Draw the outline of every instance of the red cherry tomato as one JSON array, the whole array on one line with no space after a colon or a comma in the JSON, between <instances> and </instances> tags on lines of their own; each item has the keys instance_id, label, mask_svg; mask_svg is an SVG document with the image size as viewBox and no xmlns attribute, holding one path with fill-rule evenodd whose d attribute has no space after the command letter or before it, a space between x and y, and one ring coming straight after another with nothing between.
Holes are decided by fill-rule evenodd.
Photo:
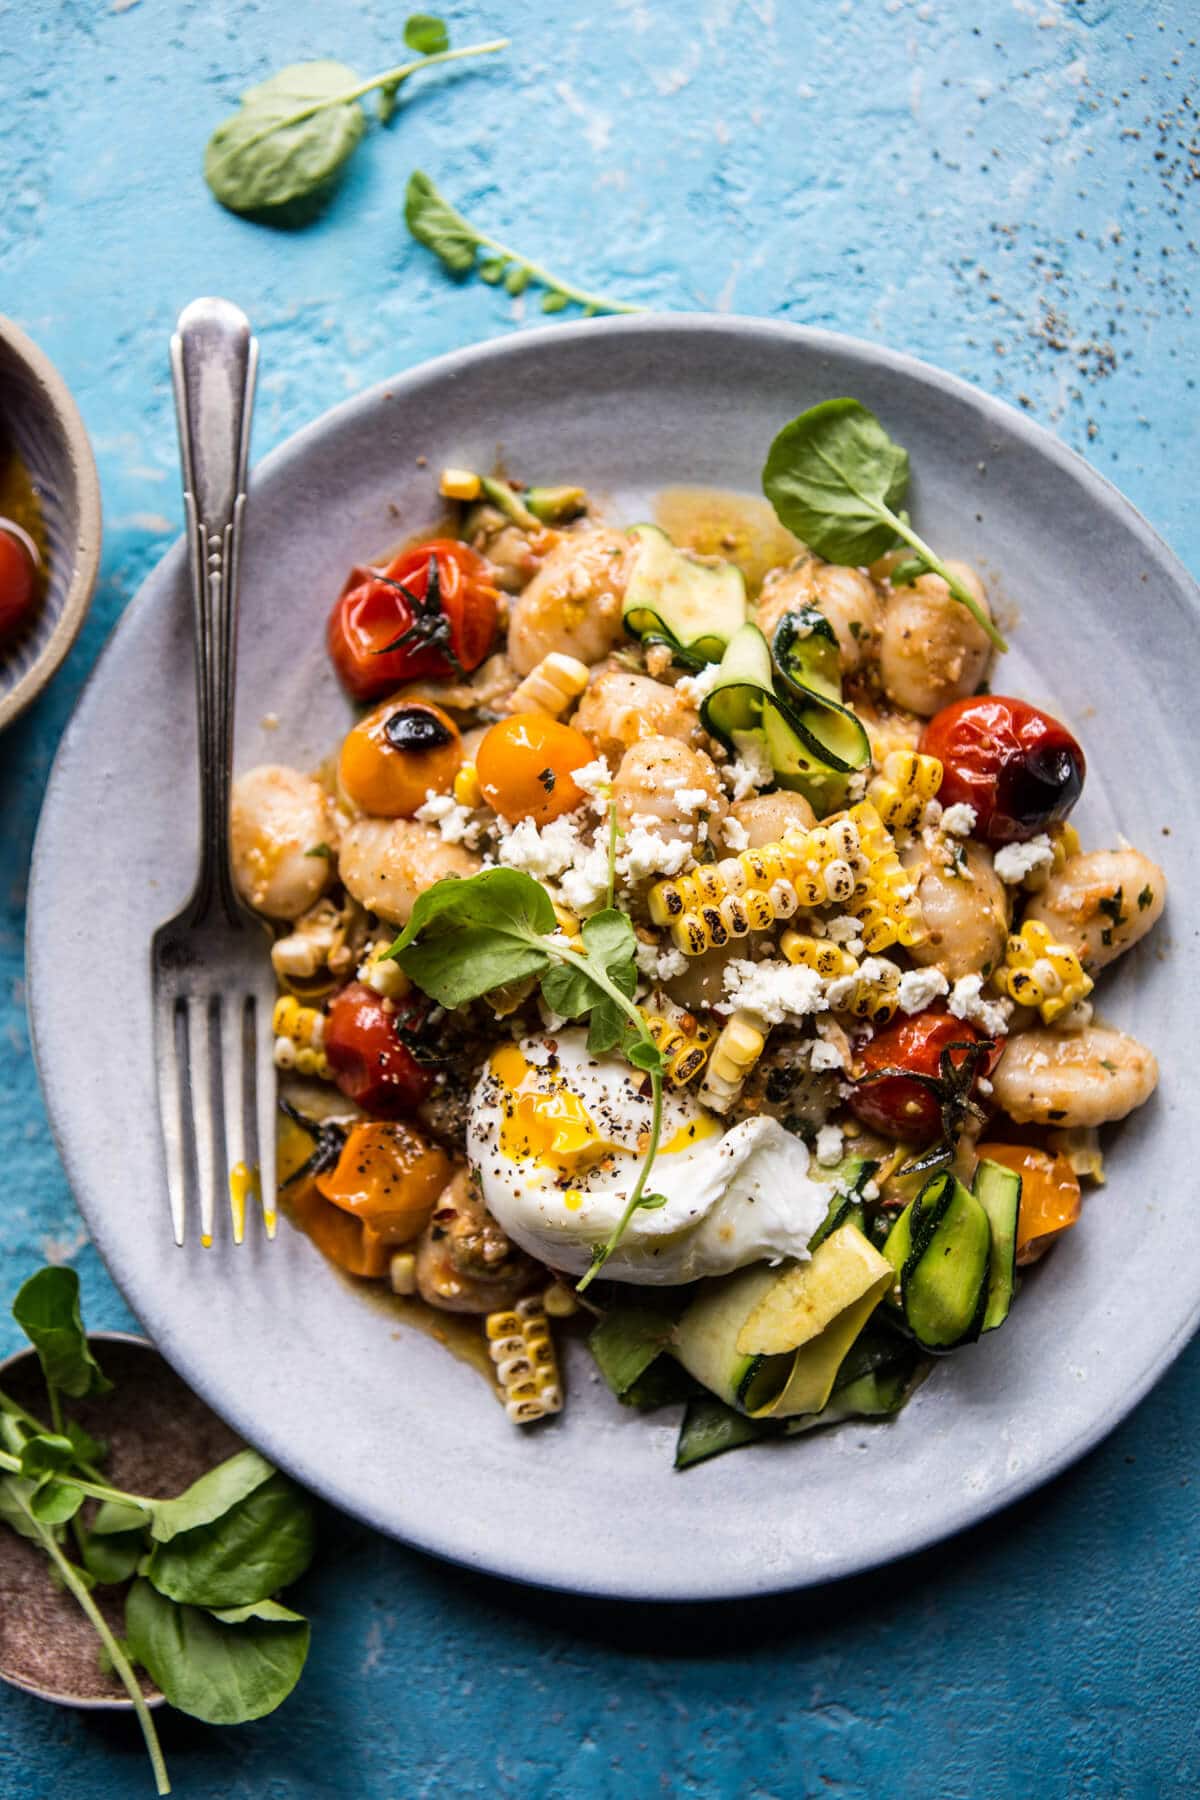
<instances>
[{"instance_id":1,"label":"red cherry tomato","mask_svg":"<svg viewBox=\"0 0 1200 1800\"><path fill-rule=\"evenodd\" d=\"M941 1055L948 1050L952 1067L961 1069L969 1046L987 1041L975 1027L944 1012L927 1011L879 1030L860 1055L861 1075L847 1105L862 1122L892 1138L916 1145L928 1144L942 1134L942 1115L937 1092L930 1084L941 1080ZM975 1077L986 1076L1000 1056L999 1045L980 1061ZM883 1070L907 1071L903 1073L881 1075Z\"/></svg>"},{"instance_id":2,"label":"red cherry tomato","mask_svg":"<svg viewBox=\"0 0 1200 1800\"><path fill-rule=\"evenodd\" d=\"M1080 796L1086 772L1084 753L1073 735L1055 718L1021 700L995 695L965 698L946 707L929 721L921 737L920 750L942 761L944 773L938 797L944 808L963 802L973 807L977 815L975 835L994 845L1028 840L1068 814Z\"/></svg>"},{"instance_id":3,"label":"red cherry tomato","mask_svg":"<svg viewBox=\"0 0 1200 1800\"><path fill-rule=\"evenodd\" d=\"M0 638L10 636L25 623L36 603L38 583L38 562L35 548L25 532L0 520Z\"/></svg>"},{"instance_id":4,"label":"red cherry tomato","mask_svg":"<svg viewBox=\"0 0 1200 1800\"><path fill-rule=\"evenodd\" d=\"M323 1048L338 1087L369 1114L390 1119L411 1114L427 1096L433 1083L432 1071L415 1060L397 1035L397 1023L404 1019L403 1002L398 1010L387 1011L381 997L363 983L353 982L333 999L327 1018Z\"/></svg>"},{"instance_id":5,"label":"red cherry tomato","mask_svg":"<svg viewBox=\"0 0 1200 1800\"><path fill-rule=\"evenodd\" d=\"M403 552L382 570L355 568L331 613L326 633L329 653L341 680L355 700L373 700L408 680L468 673L478 667L492 648L498 620L498 595L488 563L466 544L437 538Z\"/></svg>"}]
</instances>

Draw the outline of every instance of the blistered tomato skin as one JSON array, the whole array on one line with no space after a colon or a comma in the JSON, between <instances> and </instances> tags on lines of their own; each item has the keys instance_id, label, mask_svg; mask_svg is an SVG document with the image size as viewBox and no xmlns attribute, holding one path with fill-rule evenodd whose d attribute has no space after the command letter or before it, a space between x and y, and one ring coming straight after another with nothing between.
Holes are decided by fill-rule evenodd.
<instances>
[{"instance_id":1,"label":"blistered tomato skin","mask_svg":"<svg viewBox=\"0 0 1200 1800\"><path fill-rule=\"evenodd\" d=\"M944 773L938 797L944 808L964 802L978 815L974 835L994 846L1026 841L1068 815L1080 796L1086 772L1084 753L1076 739L1056 718L1023 701L1001 695L968 697L945 708L930 720L920 740L920 751L942 761Z\"/></svg>"},{"instance_id":2,"label":"blistered tomato skin","mask_svg":"<svg viewBox=\"0 0 1200 1800\"><path fill-rule=\"evenodd\" d=\"M24 624L34 608L37 594L37 566L36 555L25 533L17 529L10 529L0 521L0 639L13 634Z\"/></svg>"},{"instance_id":3,"label":"blistered tomato skin","mask_svg":"<svg viewBox=\"0 0 1200 1800\"><path fill-rule=\"evenodd\" d=\"M342 683L355 699L368 702L414 679L460 676L476 669L492 649L497 628L499 599L490 564L467 545L449 539L434 539L401 553L383 569L355 568L332 610L327 627L327 648Z\"/></svg>"},{"instance_id":4,"label":"blistered tomato skin","mask_svg":"<svg viewBox=\"0 0 1200 1800\"><path fill-rule=\"evenodd\" d=\"M368 815L382 817L412 817L430 793L448 792L462 760L461 736L452 718L430 701L384 702L356 725L344 740L339 759L339 780L346 796Z\"/></svg>"},{"instance_id":5,"label":"blistered tomato skin","mask_svg":"<svg viewBox=\"0 0 1200 1800\"><path fill-rule=\"evenodd\" d=\"M338 1088L369 1114L383 1119L410 1116L427 1096L434 1082L431 1070L416 1061L397 1035L397 1011L388 1009L381 997L363 983L353 982L333 999L326 1022L323 1048Z\"/></svg>"},{"instance_id":6,"label":"blistered tomato skin","mask_svg":"<svg viewBox=\"0 0 1200 1800\"><path fill-rule=\"evenodd\" d=\"M540 826L582 804L585 795L572 778L572 772L596 759L592 742L580 731L538 712L517 714L491 727L478 746L475 762L482 793L490 806L511 824L527 818Z\"/></svg>"},{"instance_id":7,"label":"blistered tomato skin","mask_svg":"<svg viewBox=\"0 0 1200 1800\"><path fill-rule=\"evenodd\" d=\"M867 1043L860 1056L858 1084L849 1098L848 1107L863 1123L889 1137L918 1146L930 1143L942 1133L942 1114L938 1096L928 1083L940 1079L942 1053L949 1050L951 1066L958 1069L965 1060L966 1047L986 1041L974 1026L947 1013L930 1010L883 1028ZM975 1077L986 1076L998 1060L1001 1046L997 1046L978 1066Z\"/></svg>"}]
</instances>

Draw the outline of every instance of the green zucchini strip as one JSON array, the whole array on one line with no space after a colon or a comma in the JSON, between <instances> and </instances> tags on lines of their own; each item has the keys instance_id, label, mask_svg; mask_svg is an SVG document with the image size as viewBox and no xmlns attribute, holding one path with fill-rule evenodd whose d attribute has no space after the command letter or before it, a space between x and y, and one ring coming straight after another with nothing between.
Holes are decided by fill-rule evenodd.
<instances>
[{"instance_id":1,"label":"green zucchini strip","mask_svg":"<svg viewBox=\"0 0 1200 1800\"><path fill-rule=\"evenodd\" d=\"M639 547L629 576L623 606L623 620L627 630L644 641L665 643L683 661L697 666L721 660L727 646L746 619L746 589L741 571L732 563L704 560L676 546L664 531L652 524L639 524L629 531Z\"/></svg>"},{"instance_id":2,"label":"green zucchini strip","mask_svg":"<svg viewBox=\"0 0 1200 1800\"><path fill-rule=\"evenodd\" d=\"M832 627L819 609L810 606L783 615L775 629L771 648L780 682L800 704L799 716L810 736L824 746L830 768L854 773L868 766L871 756L869 737L855 713L843 703L839 648Z\"/></svg>"},{"instance_id":3,"label":"green zucchini strip","mask_svg":"<svg viewBox=\"0 0 1200 1800\"><path fill-rule=\"evenodd\" d=\"M981 1330L985 1332L997 1328L1007 1318L1017 1286L1016 1265L1017 1230L1022 1188L1022 1176L1006 1167L985 1159L978 1164L973 1184L973 1192L990 1220L991 1235L986 1304Z\"/></svg>"},{"instance_id":4,"label":"green zucchini strip","mask_svg":"<svg viewBox=\"0 0 1200 1800\"><path fill-rule=\"evenodd\" d=\"M988 1293L991 1247L991 1227L988 1214L978 1199L947 1170L934 1174L899 1216L884 1246L884 1256L899 1276L899 1308L909 1330L924 1350L944 1352L976 1339L982 1327Z\"/></svg>"}]
</instances>

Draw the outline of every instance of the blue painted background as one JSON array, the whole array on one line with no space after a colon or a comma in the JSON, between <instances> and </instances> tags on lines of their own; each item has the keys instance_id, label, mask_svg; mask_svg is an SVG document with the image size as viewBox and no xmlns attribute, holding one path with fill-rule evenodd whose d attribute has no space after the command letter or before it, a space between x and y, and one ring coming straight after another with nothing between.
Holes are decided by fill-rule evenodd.
<instances>
[{"instance_id":1,"label":"blue painted background","mask_svg":"<svg viewBox=\"0 0 1200 1800\"><path fill-rule=\"evenodd\" d=\"M1195 277L1200 14L1185 0L579 0L445 7L458 43L508 33L508 55L415 82L390 131L372 130L332 208L315 228L278 234L220 212L199 180L204 138L242 86L292 59L331 54L367 71L400 61L403 8L372 0L0 0L0 304L44 345L74 388L98 452L107 519L103 576L89 623L53 690L0 743L0 1241L7 1288L47 1256L79 1266L92 1324L128 1320L85 1235L45 1128L22 1006L23 899L32 829L58 736L103 639L181 522L165 345L177 310L197 292L224 291L251 313L264 350L254 447L259 455L346 393L435 352L538 322L536 303L450 282L402 228L403 182L420 165L495 233L579 280L657 308L733 310L831 326L916 352L1030 410L1115 479L1198 573ZM206 1797L663 1795L935 1800L1190 1796L1200 1791L1195 1420L1200 1399L1200 1348L1194 1345L1130 1422L1076 1471L992 1524L907 1564L809 1596L695 1611L611 1607L530 1593L434 1564L328 1514L321 1563L299 1598L316 1622L303 1686L275 1719L225 1734L169 1719L163 1731L178 1793ZM150 1790L133 1728L59 1713L5 1690L0 1696L0 1794L120 1800Z\"/></svg>"}]
</instances>

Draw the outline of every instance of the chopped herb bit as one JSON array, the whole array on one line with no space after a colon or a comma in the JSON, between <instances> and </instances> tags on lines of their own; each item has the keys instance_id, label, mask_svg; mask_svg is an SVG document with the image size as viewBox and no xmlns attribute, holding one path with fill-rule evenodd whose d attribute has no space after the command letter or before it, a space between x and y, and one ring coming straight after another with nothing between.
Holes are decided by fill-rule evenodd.
<instances>
[{"instance_id":1,"label":"chopped herb bit","mask_svg":"<svg viewBox=\"0 0 1200 1800\"><path fill-rule=\"evenodd\" d=\"M1114 927L1119 927L1127 921L1128 916L1123 911L1123 888L1118 887L1113 895L1101 898L1098 903L1098 909L1110 919ZM1111 941L1109 937L1105 942Z\"/></svg>"},{"instance_id":2,"label":"chopped herb bit","mask_svg":"<svg viewBox=\"0 0 1200 1800\"><path fill-rule=\"evenodd\" d=\"M1154 896L1153 890L1148 883L1140 892L1137 897L1137 902L1139 910L1144 910L1150 906L1153 902Z\"/></svg>"},{"instance_id":3,"label":"chopped herb bit","mask_svg":"<svg viewBox=\"0 0 1200 1800\"><path fill-rule=\"evenodd\" d=\"M1107 1059L1101 1059L1100 1066L1112 1075L1117 1073L1117 1066L1111 1061Z\"/></svg>"},{"instance_id":4,"label":"chopped herb bit","mask_svg":"<svg viewBox=\"0 0 1200 1800\"><path fill-rule=\"evenodd\" d=\"M538 773L538 779L547 793L553 792L556 782L556 776L554 770L548 766Z\"/></svg>"}]
</instances>

